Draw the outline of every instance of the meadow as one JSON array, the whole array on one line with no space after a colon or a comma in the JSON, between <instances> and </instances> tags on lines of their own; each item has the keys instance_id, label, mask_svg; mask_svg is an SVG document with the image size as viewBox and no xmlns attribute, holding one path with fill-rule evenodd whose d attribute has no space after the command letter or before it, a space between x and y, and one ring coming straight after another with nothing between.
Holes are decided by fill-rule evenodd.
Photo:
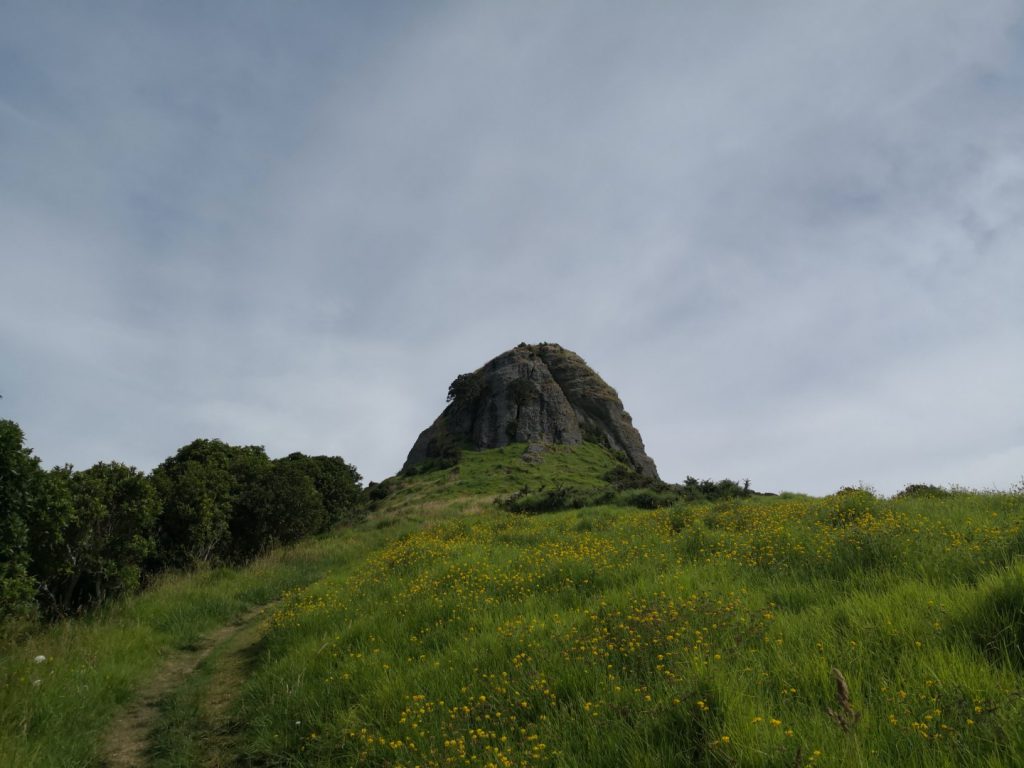
<instances>
[{"instance_id":1,"label":"meadow","mask_svg":"<svg viewBox=\"0 0 1024 768\"><path fill-rule=\"evenodd\" d=\"M574 474L588 479L609 457L556 451L524 469L513 448L471 456L460 468L396 480L366 524L318 541L330 551L300 578L267 582L247 602L276 600L262 616L259 640L230 702L230 727L219 732L219 757L212 759L194 737L204 732L201 673L168 700L151 765L349 766L399 767L458 766L1011 766L1024 764L1024 494L947 491L884 499L857 488L819 499L794 494L685 504L650 510L608 505L529 516L496 509L493 494ZM20 756L15 765L89 765L88 759L54 756L40 743L80 710L50 702L17 716L28 700L87 674L89 643L112 623L145 625L144 611L130 601L107 617L98 617L63 648L42 688L32 686L31 649L4 660L4 729L0 757ZM123 699L139 674L119 682Z\"/></svg>"},{"instance_id":2,"label":"meadow","mask_svg":"<svg viewBox=\"0 0 1024 768\"><path fill-rule=\"evenodd\" d=\"M1024 624L1023 499L1011 495L955 493L940 499L879 500L862 491L825 498L766 498L649 511L604 507L531 517L492 513L444 522L405 536L371 556L365 567L345 578L329 578L292 594L270 619L263 663L249 681L240 701L248 760L255 764L419 766L893 765L1023 765ZM847 692L839 694L836 669Z\"/></svg>"}]
</instances>

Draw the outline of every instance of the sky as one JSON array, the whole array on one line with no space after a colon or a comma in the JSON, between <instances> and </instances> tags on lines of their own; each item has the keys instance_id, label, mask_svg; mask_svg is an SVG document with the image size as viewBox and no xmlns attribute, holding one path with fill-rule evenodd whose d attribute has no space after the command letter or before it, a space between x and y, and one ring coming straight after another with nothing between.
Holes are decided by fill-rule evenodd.
<instances>
[{"instance_id":1,"label":"sky","mask_svg":"<svg viewBox=\"0 0 1024 768\"><path fill-rule=\"evenodd\" d=\"M1024 481L1024 7L1018 0L815 0L771 2L342 2L223 0L215 3L0 0L0 418L16 420L45 466L117 460L148 470L198 436L264 447L273 458L295 451L343 456L371 481L396 473L417 436L442 411L449 382L521 342L555 341L578 353L618 392L665 480L747 478L756 490L824 494L859 483L890 495L911 482L1005 490Z\"/></svg>"}]
</instances>

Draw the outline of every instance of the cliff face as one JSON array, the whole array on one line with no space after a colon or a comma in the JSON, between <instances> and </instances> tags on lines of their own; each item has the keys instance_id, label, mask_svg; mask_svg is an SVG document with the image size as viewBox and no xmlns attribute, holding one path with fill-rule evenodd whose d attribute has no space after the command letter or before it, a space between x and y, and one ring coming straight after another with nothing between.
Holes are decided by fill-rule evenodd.
<instances>
[{"instance_id":1,"label":"cliff face","mask_svg":"<svg viewBox=\"0 0 1024 768\"><path fill-rule=\"evenodd\" d=\"M479 450L504 446L514 442L537 443L578 444L585 440L602 444L615 451L622 451L637 470L647 477L657 478L657 471L653 461L646 455L642 440L615 391L576 354L557 344L521 345L493 359L475 372L458 376L449 389L449 405L430 427L420 434L402 470L408 470L425 461L442 458L456 446Z\"/></svg>"}]
</instances>

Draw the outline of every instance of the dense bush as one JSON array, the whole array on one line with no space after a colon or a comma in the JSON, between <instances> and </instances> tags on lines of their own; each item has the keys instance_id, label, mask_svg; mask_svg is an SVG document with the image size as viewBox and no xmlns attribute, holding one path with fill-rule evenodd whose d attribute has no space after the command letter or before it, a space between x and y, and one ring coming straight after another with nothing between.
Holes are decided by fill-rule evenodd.
<instances>
[{"instance_id":1,"label":"dense bush","mask_svg":"<svg viewBox=\"0 0 1024 768\"><path fill-rule=\"evenodd\" d=\"M927 484L912 484L907 486L902 490L896 494L896 498L925 498L930 499L947 498L953 496L952 492L941 487Z\"/></svg>"},{"instance_id":2,"label":"dense bush","mask_svg":"<svg viewBox=\"0 0 1024 768\"><path fill-rule=\"evenodd\" d=\"M844 487L832 495L825 498L822 513L823 522L836 526L847 526L875 513L879 505L879 500L870 489L862 488Z\"/></svg>"},{"instance_id":3,"label":"dense bush","mask_svg":"<svg viewBox=\"0 0 1024 768\"><path fill-rule=\"evenodd\" d=\"M223 563L238 559L238 553L232 539L232 520L237 528L245 523L242 505L244 492L258 483L262 475L270 466L270 460L260 446L243 447L231 446L219 440L200 439L186 445L156 468L152 476L163 506L159 527L161 563L168 566L193 566L203 563Z\"/></svg>"},{"instance_id":4,"label":"dense bush","mask_svg":"<svg viewBox=\"0 0 1024 768\"><path fill-rule=\"evenodd\" d=\"M742 485L730 479L724 479L716 482L709 479L705 480L699 480L689 475L682 485L677 487L680 497L686 501L713 501L732 498L751 496L753 492L749 486L749 481L745 481Z\"/></svg>"},{"instance_id":5,"label":"dense bush","mask_svg":"<svg viewBox=\"0 0 1024 768\"><path fill-rule=\"evenodd\" d=\"M508 496L495 499L495 504L506 511L522 514L535 514L580 508L611 502L615 493L605 490L576 488L559 486L553 489L540 489L532 492L528 487L524 487L515 493Z\"/></svg>"},{"instance_id":6,"label":"dense bush","mask_svg":"<svg viewBox=\"0 0 1024 768\"><path fill-rule=\"evenodd\" d=\"M218 440L196 440L180 449L148 475L121 463L101 463L81 472L68 466L45 472L24 443L23 431L12 421L0 421L0 618L31 615L41 608L45 616L65 616L143 586L147 574L163 569L240 563L274 546L361 519L365 506L358 471L338 457L292 454L273 462L259 446L235 447Z\"/></svg>"},{"instance_id":7,"label":"dense bush","mask_svg":"<svg viewBox=\"0 0 1024 768\"><path fill-rule=\"evenodd\" d=\"M322 498L312 480L304 471L301 462L268 462L256 474L240 485L229 526L230 538L228 557L233 561L246 560L278 544L290 542L325 529L327 518Z\"/></svg>"},{"instance_id":8,"label":"dense bush","mask_svg":"<svg viewBox=\"0 0 1024 768\"><path fill-rule=\"evenodd\" d=\"M40 508L45 505L45 499L41 492L44 474L30 449L24 447L24 435L16 423L3 419L0 423L0 617L30 613L33 608L34 582L29 573L30 559L29 544L31 523L40 515Z\"/></svg>"},{"instance_id":9,"label":"dense bush","mask_svg":"<svg viewBox=\"0 0 1024 768\"><path fill-rule=\"evenodd\" d=\"M455 404L457 408L472 409L484 393L485 386L483 376L478 372L459 374L449 386L447 396L447 402Z\"/></svg>"},{"instance_id":10,"label":"dense bush","mask_svg":"<svg viewBox=\"0 0 1024 768\"><path fill-rule=\"evenodd\" d=\"M350 523L360 521L364 516L365 507L363 503L361 487L361 477L356 468L339 457L323 456L306 456L301 453L293 453L275 463L283 465L294 465L311 480L322 501L324 517L319 526L314 526L310 531L319 531L338 523Z\"/></svg>"},{"instance_id":11,"label":"dense bush","mask_svg":"<svg viewBox=\"0 0 1024 768\"><path fill-rule=\"evenodd\" d=\"M671 485L655 478L647 478L624 464L607 472L604 477L609 486L603 489L558 486L552 489L540 488L534 491L525 486L513 494L495 499L495 505L513 513L534 514L580 508L602 504L645 509L665 508L681 502L717 501L754 495L747 482L741 485L732 480L710 481L698 481L689 476L683 485Z\"/></svg>"},{"instance_id":12,"label":"dense bush","mask_svg":"<svg viewBox=\"0 0 1024 768\"><path fill-rule=\"evenodd\" d=\"M665 488L666 484L656 479L645 476L628 463L623 453L620 461L614 468L606 472L603 479L610 484L617 490L623 490L654 487Z\"/></svg>"},{"instance_id":13,"label":"dense bush","mask_svg":"<svg viewBox=\"0 0 1024 768\"><path fill-rule=\"evenodd\" d=\"M49 614L64 615L140 587L144 573L156 552L155 529L160 507L151 483L141 471L119 463L99 463L84 471L76 472L67 467L50 472L51 492L47 525L39 525L33 537L32 569L40 591L40 602Z\"/></svg>"}]
</instances>

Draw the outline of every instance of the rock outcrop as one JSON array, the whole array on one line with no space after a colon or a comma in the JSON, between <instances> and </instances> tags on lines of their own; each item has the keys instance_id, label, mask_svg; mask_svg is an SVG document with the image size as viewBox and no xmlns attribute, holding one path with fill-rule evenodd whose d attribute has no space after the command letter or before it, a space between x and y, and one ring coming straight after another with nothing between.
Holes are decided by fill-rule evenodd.
<instances>
[{"instance_id":1,"label":"rock outcrop","mask_svg":"<svg viewBox=\"0 0 1024 768\"><path fill-rule=\"evenodd\" d=\"M430 460L443 460L454 456L462 449L484 449L500 447L513 443L534 443L577 444L587 441L604 445L614 451L621 451L635 468L646 477L657 478L656 464L645 453L643 442L615 391L576 354L556 344L545 343L534 345L522 344L492 360L476 371L458 376L449 389L449 405L430 427L422 432L410 452L402 471L408 471Z\"/></svg>"}]
</instances>

